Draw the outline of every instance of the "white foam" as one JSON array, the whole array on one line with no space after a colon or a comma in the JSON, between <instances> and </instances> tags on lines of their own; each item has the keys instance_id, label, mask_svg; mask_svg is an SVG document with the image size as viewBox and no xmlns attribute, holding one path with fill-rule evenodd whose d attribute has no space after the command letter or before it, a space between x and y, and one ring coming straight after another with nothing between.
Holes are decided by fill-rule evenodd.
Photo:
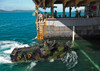
<instances>
[{"instance_id":1,"label":"white foam","mask_svg":"<svg viewBox=\"0 0 100 71\"><path fill-rule=\"evenodd\" d=\"M70 51L70 53L69 51L63 59L62 58L63 63L65 63L67 68L70 69L74 67L78 62L77 58L78 59L77 53L74 51Z\"/></svg>"},{"instance_id":2,"label":"white foam","mask_svg":"<svg viewBox=\"0 0 100 71\"><path fill-rule=\"evenodd\" d=\"M33 40L37 39L37 36L33 39Z\"/></svg>"},{"instance_id":3,"label":"white foam","mask_svg":"<svg viewBox=\"0 0 100 71\"><path fill-rule=\"evenodd\" d=\"M54 59L52 59L48 62L54 62Z\"/></svg>"},{"instance_id":4,"label":"white foam","mask_svg":"<svg viewBox=\"0 0 100 71\"><path fill-rule=\"evenodd\" d=\"M15 48L29 47L29 45L28 44L24 44L14 41L0 41L0 50L2 50L0 53L0 63L11 63L10 55L11 53L14 49Z\"/></svg>"},{"instance_id":5,"label":"white foam","mask_svg":"<svg viewBox=\"0 0 100 71\"><path fill-rule=\"evenodd\" d=\"M0 63L12 63L9 59L8 57L0 57Z\"/></svg>"},{"instance_id":6,"label":"white foam","mask_svg":"<svg viewBox=\"0 0 100 71\"><path fill-rule=\"evenodd\" d=\"M28 47L30 45L20 43L15 41L0 41L0 47L1 49L4 48L2 49L7 48L15 47L19 48L24 47Z\"/></svg>"},{"instance_id":7,"label":"white foam","mask_svg":"<svg viewBox=\"0 0 100 71\"><path fill-rule=\"evenodd\" d=\"M27 68L27 69L31 69L37 65L37 61L33 61L35 62L31 62L31 63Z\"/></svg>"},{"instance_id":8,"label":"white foam","mask_svg":"<svg viewBox=\"0 0 100 71\"><path fill-rule=\"evenodd\" d=\"M37 36L34 38L37 39Z\"/></svg>"},{"instance_id":9,"label":"white foam","mask_svg":"<svg viewBox=\"0 0 100 71\"><path fill-rule=\"evenodd\" d=\"M29 47L29 45L28 44L24 44L14 41L0 41L0 49L4 49L6 50L2 52L7 53L11 53L12 52L14 48L20 48L25 47ZM9 50L6 49L9 48Z\"/></svg>"},{"instance_id":10,"label":"white foam","mask_svg":"<svg viewBox=\"0 0 100 71\"><path fill-rule=\"evenodd\" d=\"M10 54L14 49L14 47L13 47L9 50L2 51L5 53Z\"/></svg>"},{"instance_id":11,"label":"white foam","mask_svg":"<svg viewBox=\"0 0 100 71\"><path fill-rule=\"evenodd\" d=\"M37 42L32 42L33 44Z\"/></svg>"},{"instance_id":12,"label":"white foam","mask_svg":"<svg viewBox=\"0 0 100 71\"><path fill-rule=\"evenodd\" d=\"M37 65L35 64L37 63L33 62L31 63L29 68L31 69L35 66Z\"/></svg>"}]
</instances>

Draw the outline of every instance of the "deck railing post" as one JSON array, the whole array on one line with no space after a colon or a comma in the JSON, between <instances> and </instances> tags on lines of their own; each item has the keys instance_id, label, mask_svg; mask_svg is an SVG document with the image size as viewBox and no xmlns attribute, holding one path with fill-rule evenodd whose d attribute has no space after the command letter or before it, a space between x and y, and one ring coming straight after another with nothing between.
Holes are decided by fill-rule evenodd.
<instances>
[{"instance_id":1,"label":"deck railing post","mask_svg":"<svg viewBox=\"0 0 100 71\"><path fill-rule=\"evenodd\" d=\"M53 18L53 5L51 8L51 15Z\"/></svg>"},{"instance_id":2,"label":"deck railing post","mask_svg":"<svg viewBox=\"0 0 100 71\"><path fill-rule=\"evenodd\" d=\"M97 16L99 16L99 3L97 3Z\"/></svg>"},{"instance_id":3,"label":"deck railing post","mask_svg":"<svg viewBox=\"0 0 100 71\"><path fill-rule=\"evenodd\" d=\"M63 3L63 18L65 18L65 7Z\"/></svg>"},{"instance_id":4,"label":"deck railing post","mask_svg":"<svg viewBox=\"0 0 100 71\"><path fill-rule=\"evenodd\" d=\"M37 18L38 20L38 7L36 5L35 10Z\"/></svg>"},{"instance_id":5,"label":"deck railing post","mask_svg":"<svg viewBox=\"0 0 100 71\"><path fill-rule=\"evenodd\" d=\"M73 26L73 30L72 37L72 42L76 41L75 40L75 26Z\"/></svg>"},{"instance_id":6,"label":"deck railing post","mask_svg":"<svg viewBox=\"0 0 100 71\"><path fill-rule=\"evenodd\" d=\"M69 7L69 17L71 17L71 9L73 8Z\"/></svg>"}]
</instances>

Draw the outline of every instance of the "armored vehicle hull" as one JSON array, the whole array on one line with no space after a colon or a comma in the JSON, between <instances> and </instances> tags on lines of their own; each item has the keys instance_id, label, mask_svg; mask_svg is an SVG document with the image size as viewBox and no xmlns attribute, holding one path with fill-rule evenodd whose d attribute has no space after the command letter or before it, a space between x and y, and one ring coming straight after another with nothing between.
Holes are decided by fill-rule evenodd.
<instances>
[{"instance_id":1,"label":"armored vehicle hull","mask_svg":"<svg viewBox=\"0 0 100 71\"><path fill-rule=\"evenodd\" d=\"M67 43L63 42L50 41L46 41L46 42L41 43L43 44L37 45L31 46L31 47L17 48L14 49L10 56L11 56L11 61L14 62L22 62L36 60L51 60L52 59L57 60L63 58L71 47L72 45L72 43L70 42L65 42Z\"/></svg>"}]
</instances>

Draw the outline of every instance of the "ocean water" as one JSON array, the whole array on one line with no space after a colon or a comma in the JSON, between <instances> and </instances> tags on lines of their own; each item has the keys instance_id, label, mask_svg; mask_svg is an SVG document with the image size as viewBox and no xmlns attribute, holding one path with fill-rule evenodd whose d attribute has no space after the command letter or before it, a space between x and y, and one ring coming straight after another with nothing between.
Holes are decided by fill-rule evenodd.
<instances>
[{"instance_id":1,"label":"ocean water","mask_svg":"<svg viewBox=\"0 0 100 71\"><path fill-rule=\"evenodd\" d=\"M76 41L80 46L81 49L80 50L72 51L68 52L65 57L61 60L56 61L50 60L52 61L35 61L27 63L28 62L22 63L12 63L10 59L10 54L13 50L15 48L20 48L26 46L31 46L35 44L37 44L36 35L36 23L35 25L36 16L32 16L32 13L30 12L25 12L21 13L0 13L0 71L100 71L100 55L100 51L99 46L100 48L100 42L98 41L94 41L80 40ZM95 47L97 48L92 48ZM61 14L60 12L59 14Z\"/></svg>"}]
</instances>

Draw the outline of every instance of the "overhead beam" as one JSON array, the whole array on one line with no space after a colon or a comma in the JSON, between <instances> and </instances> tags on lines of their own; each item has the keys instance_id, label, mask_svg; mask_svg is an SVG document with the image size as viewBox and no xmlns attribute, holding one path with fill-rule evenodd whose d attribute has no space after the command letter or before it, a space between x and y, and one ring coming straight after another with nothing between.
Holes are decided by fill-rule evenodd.
<instances>
[{"instance_id":1,"label":"overhead beam","mask_svg":"<svg viewBox=\"0 0 100 71\"><path fill-rule=\"evenodd\" d=\"M76 6L81 2L85 0L75 0L75 6Z\"/></svg>"},{"instance_id":2,"label":"overhead beam","mask_svg":"<svg viewBox=\"0 0 100 71\"><path fill-rule=\"evenodd\" d=\"M72 8L70 6L69 8L69 17L71 17L71 12Z\"/></svg>"},{"instance_id":3,"label":"overhead beam","mask_svg":"<svg viewBox=\"0 0 100 71\"><path fill-rule=\"evenodd\" d=\"M37 18L38 20L38 7L36 5L35 10Z\"/></svg>"},{"instance_id":4,"label":"overhead beam","mask_svg":"<svg viewBox=\"0 0 100 71\"><path fill-rule=\"evenodd\" d=\"M65 6L67 5L65 4L71 0L63 0L64 7Z\"/></svg>"},{"instance_id":5,"label":"overhead beam","mask_svg":"<svg viewBox=\"0 0 100 71\"><path fill-rule=\"evenodd\" d=\"M40 1L40 3L36 6L39 7L40 7L43 2L44 1Z\"/></svg>"},{"instance_id":6,"label":"overhead beam","mask_svg":"<svg viewBox=\"0 0 100 71\"><path fill-rule=\"evenodd\" d=\"M43 7L45 7L45 0L43 0Z\"/></svg>"},{"instance_id":7,"label":"overhead beam","mask_svg":"<svg viewBox=\"0 0 100 71\"><path fill-rule=\"evenodd\" d=\"M37 7L46 7L50 6L53 7L54 3L56 3L60 1L62 1L60 2L64 4L64 6L79 6L77 5L82 6L80 5L88 6L88 4L90 4L92 2L98 2L100 6L100 0L33 0ZM81 2L82 4L80 4ZM82 2L83 2L84 3L82 3Z\"/></svg>"},{"instance_id":8,"label":"overhead beam","mask_svg":"<svg viewBox=\"0 0 100 71\"><path fill-rule=\"evenodd\" d=\"M66 7L70 7L75 6L75 1L73 0L74 1L70 0L72 1L68 1L66 5Z\"/></svg>"},{"instance_id":9,"label":"overhead beam","mask_svg":"<svg viewBox=\"0 0 100 71\"><path fill-rule=\"evenodd\" d=\"M65 18L65 7L67 2L71 0L63 0L63 18Z\"/></svg>"},{"instance_id":10,"label":"overhead beam","mask_svg":"<svg viewBox=\"0 0 100 71\"><path fill-rule=\"evenodd\" d=\"M39 3L41 0L38 0Z\"/></svg>"},{"instance_id":11,"label":"overhead beam","mask_svg":"<svg viewBox=\"0 0 100 71\"><path fill-rule=\"evenodd\" d=\"M36 1L34 0L32 1L36 4L34 5L38 5Z\"/></svg>"},{"instance_id":12,"label":"overhead beam","mask_svg":"<svg viewBox=\"0 0 100 71\"><path fill-rule=\"evenodd\" d=\"M88 5L89 4L92 2L97 2L97 0L87 0L86 5L87 7Z\"/></svg>"},{"instance_id":13,"label":"overhead beam","mask_svg":"<svg viewBox=\"0 0 100 71\"><path fill-rule=\"evenodd\" d=\"M54 2L57 0L51 0L51 14L53 17L54 13L53 15L54 7Z\"/></svg>"},{"instance_id":14,"label":"overhead beam","mask_svg":"<svg viewBox=\"0 0 100 71\"><path fill-rule=\"evenodd\" d=\"M100 6L100 1L98 2L99 4Z\"/></svg>"},{"instance_id":15,"label":"overhead beam","mask_svg":"<svg viewBox=\"0 0 100 71\"><path fill-rule=\"evenodd\" d=\"M57 0L51 0L51 5L53 6L55 1Z\"/></svg>"},{"instance_id":16,"label":"overhead beam","mask_svg":"<svg viewBox=\"0 0 100 71\"><path fill-rule=\"evenodd\" d=\"M65 18L65 5L63 3L63 18Z\"/></svg>"}]
</instances>

